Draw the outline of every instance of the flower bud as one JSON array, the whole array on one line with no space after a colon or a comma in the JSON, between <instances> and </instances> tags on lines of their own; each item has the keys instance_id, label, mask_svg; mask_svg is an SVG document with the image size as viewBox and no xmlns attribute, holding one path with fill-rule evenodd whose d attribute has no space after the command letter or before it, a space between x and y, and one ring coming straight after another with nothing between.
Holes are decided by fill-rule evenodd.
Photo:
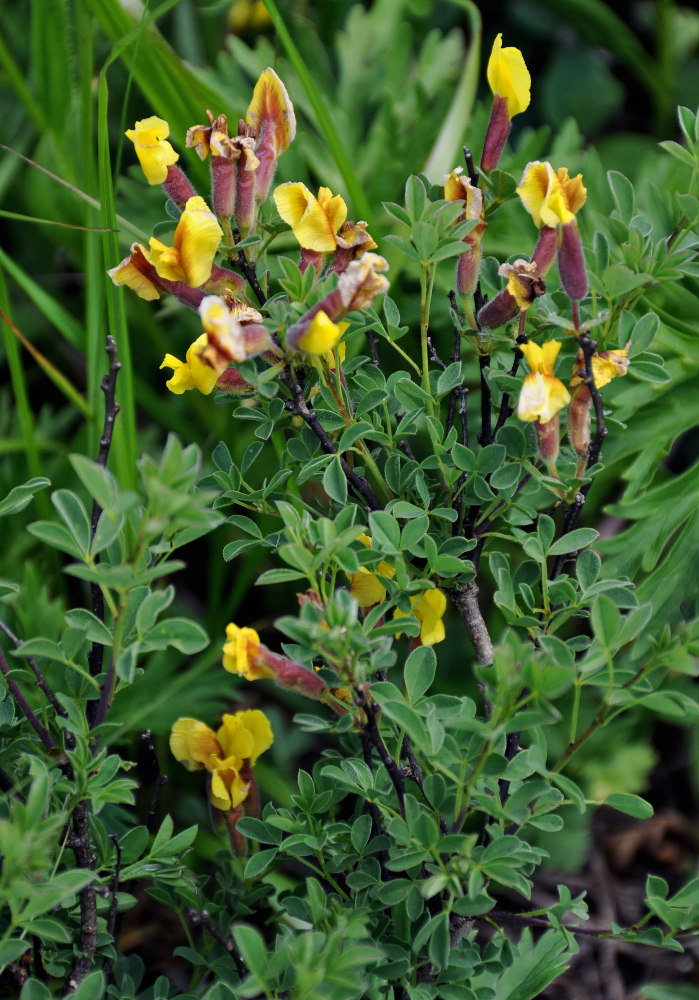
<instances>
[{"instance_id":1,"label":"flower bud","mask_svg":"<svg viewBox=\"0 0 699 1000\"><path fill-rule=\"evenodd\" d=\"M559 227L560 235L560 240L558 248L558 267L561 283L566 293L570 299L577 302L586 296L588 289L588 281L585 266L582 245L576 222L573 221Z\"/></svg>"},{"instance_id":2,"label":"flower bud","mask_svg":"<svg viewBox=\"0 0 699 1000\"><path fill-rule=\"evenodd\" d=\"M495 95L488 124L480 166L483 172L488 173L497 168L511 128L511 123L508 111L508 99L499 95Z\"/></svg>"},{"instance_id":3,"label":"flower bud","mask_svg":"<svg viewBox=\"0 0 699 1000\"><path fill-rule=\"evenodd\" d=\"M536 436L538 453L543 462L548 466L550 471L553 471L559 452L559 416L557 412L549 421L543 423L538 421L534 425Z\"/></svg>"},{"instance_id":4,"label":"flower bud","mask_svg":"<svg viewBox=\"0 0 699 1000\"><path fill-rule=\"evenodd\" d=\"M196 197L197 193L193 186L179 166L173 165L169 165L167 171L167 176L162 185L163 189L167 195L180 210L184 210L185 207L190 198Z\"/></svg>"},{"instance_id":5,"label":"flower bud","mask_svg":"<svg viewBox=\"0 0 699 1000\"><path fill-rule=\"evenodd\" d=\"M539 237L532 256L532 263L536 263L536 274L541 277L545 275L551 266L558 250L558 237L557 228L544 225L542 226L539 233Z\"/></svg>"}]
</instances>

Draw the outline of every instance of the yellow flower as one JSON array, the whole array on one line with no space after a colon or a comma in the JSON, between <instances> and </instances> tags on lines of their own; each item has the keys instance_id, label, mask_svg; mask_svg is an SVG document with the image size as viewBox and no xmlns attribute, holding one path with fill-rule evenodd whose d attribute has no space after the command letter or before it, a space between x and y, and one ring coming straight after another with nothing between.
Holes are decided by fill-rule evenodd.
<instances>
[{"instance_id":1,"label":"yellow flower","mask_svg":"<svg viewBox=\"0 0 699 1000\"><path fill-rule=\"evenodd\" d=\"M260 639L255 630L246 627L241 628L230 622L226 628L227 641L223 647L223 667L228 671L243 676L248 680L254 680L268 675L254 664L260 648Z\"/></svg>"},{"instance_id":2,"label":"yellow flower","mask_svg":"<svg viewBox=\"0 0 699 1000\"><path fill-rule=\"evenodd\" d=\"M247 796L249 789L249 782L242 777L239 770L241 761L234 757L222 760L212 771L210 791L210 799L213 806L218 809L225 812L235 808L243 802Z\"/></svg>"},{"instance_id":3,"label":"yellow flower","mask_svg":"<svg viewBox=\"0 0 699 1000\"><path fill-rule=\"evenodd\" d=\"M199 354L207 347L208 339L207 334L202 334L196 341L191 344L186 353L186 361L182 362L171 354L166 355L160 367L168 367L173 369L174 374L166 383L167 389L176 394L181 394L190 389L196 388L203 394L207 395L211 393L219 376L219 372L200 359Z\"/></svg>"},{"instance_id":4,"label":"yellow flower","mask_svg":"<svg viewBox=\"0 0 699 1000\"><path fill-rule=\"evenodd\" d=\"M582 182L582 175L578 174L575 178L569 178L567 167L561 168L555 173L549 162L532 161L527 165L517 190L524 206L531 215L537 226L545 225L553 228L570 223L586 201L587 191Z\"/></svg>"},{"instance_id":5,"label":"yellow flower","mask_svg":"<svg viewBox=\"0 0 699 1000\"><path fill-rule=\"evenodd\" d=\"M332 352L339 341L343 331L347 324L336 324L332 322L325 312L321 310L314 316L307 329L298 339L297 347L307 353L314 355L324 355L328 352Z\"/></svg>"},{"instance_id":6,"label":"yellow flower","mask_svg":"<svg viewBox=\"0 0 699 1000\"><path fill-rule=\"evenodd\" d=\"M445 636L445 629L442 619L445 612L447 603L445 594L437 588L433 588L411 598L412 612L421 624L419 638L422 645L433 645L444 640ZM394 617L406 617L407 613L396 609Z\"/></svg>"},{"instance_id":7,"label":"yellow flower","mask_svg":"<svg viewBox=\"0 0 699 1000\"><path fill-rule=\"evenodd\" d=\"M536 277L537 267L535 263L519 259L512 265L506 263L501 265L498 271L499 275L508 277L507 291L515 300L517 307L521 310L527 310L536 298L545 292L545 286L542 279Z\"/></svg>"},{"instance_id":8,"label":"yellow flower","mask_svg":"<svg viewBox=\"0 0 699 1000\"><path fill-rule=\"evenodd\" d=\"M227 15L226 20L228 30L236 34L241 34L247 31L258 31L270 24L271 19L263 0L237 0L230 8Z\"/></svg>"},{"instance_id":9,"label":"yellow flower","mask_svg":"<svg viewBox=\"0 0 699 1000\"><path fill-rule=\"evenodd\" d=\"M530 374L526 375L519 396L517 415L520 420L530 422L537 421L543 424L551 420L570 400L570 395L564 384L553 375L554 363L561 346L560 342L552 340L540 347L532 342L520 346L531 370Z\"/></svg>"},{"instance_id":10,"label":"yellow flower","mask_svg":"<svg viewBox=\"0 0 699 1000\"><path fill-rule=\"evenodd\" d=\"M606 385L614 378L618 376L624 376L627 372L629 364L627 348L615 350L604 351L592 356L591 365L596 389L599 389ZM573 376L569 384L571 389L584 383L586 378L586 371L582 351L580 351L574 367Z\"/></svg>"},{"instance_id":11,"label":"yellow flower","mask_svg":"<svg viewBox=\"0 0 699 1000\"><path fill-rule=\"evenodd\" d=\"M340 195L333 196L329 188L320 187L317 199L303 183L288 182L275 188L273 196L281 217L290 226L301 247L319 252L333 252L337 246L336 234L347 218L347 206Z\"/></svg>"},{"instance_id":12,"label":"yellow flower","mask_svg":"<svg viewBox=\"0 0 699 1000\"><path fill-rule=\"evenodd\" d=\"M369 608L384 601L386 597L386 590L377 575L361 565L358 571L349 575L351 595L362 609ZM377 567L377 573L381 576L391 579L395 576L395 568L385 561L381 561ZM358 535L358 540L367 547L371 548L371 537L365 533Z\"/></svg>"},{"instance_id":13,"label":"yellow flower","mask_svg":"<svg viewBox=\"0 0 699 1000\"><path fill-rule=\"evenodd\" d=\"M204 768L211 773L210 798L213 805L224 812L237 806L246 798L252 778L251 768L261 754L269 748L273 741L273 735L269 721L262 711L249 710L223 715L222 724L217 733L203 723L193 718L180 718L173 725L170 738L170 748L173 756L189 770L199 770Z\"/></svg>"},{"instance_id":14,"label":"yellow flower","mask_svg":"<svg viewBox=\"0 0 699 1000\"><path fill-rule=\"evenodd\" d=\"M269 720L261 710L248 710L223 715L221 726L216 734L221 747L226 757L233 757L250 760L250 765L254 765L260 755L271 746L274 738Z\"/></svg>"},{"instance_id":15,"label":"yellow flower","mask_svg":"<svg viewBox=\"0 0 699 1000\"><path fill-rule=\"evenodd\" d=\"M167 122L157 117L153 116L136 122L134 129L127 130L125 134L134 144L135 150L149 185L162 184L167 178L168 166L173 164L180 158L167 140L169 133L169 126Z\"/></svg>"},{"instance_id":16,"label":"yellow flower","mask_svg":"<svg viewBox=\"0 0 699 1000\"><path fill-rule=\"evenodd\" d=\"M177 720L173 725L170 738L170 749L176 760L182 763L191 771L201 769L205 767L211 769L212 758L220 755L221 748L213 730L203 723L193 718L184 717Z\"/></svg>"},{"instance_id":17,"label":"yellow flower","mask_svg":"<svg viewBox=\"0 0 699 1000\"><path fill-rule=\"evenodd\" d=\"M507 99L509 119L526 110L530 103L531 78L520 50L514 47L502 48L502 33L496 35L487 68L487 79L493 93Z\"/></svg>"},{"instance_id":18,"label":"yellow flower","mask_svg":"<svg viewBox=\"0 0 699 1000\"><path fill-rule=\"evenodd\" d=\"M272 143L275 158L279 157L288 147L296 133L296 121L293 107L285 87L281 80L272 68L267 68L261 75L255 85L252 99L247 111L245 121L257 131L261 145L265 145L267 131L273 136Z\"/></svg>"},{"instance_id":19,"label":"yellow flower","mask_svg":"<svg viewBox=\"0 0 699 1000\"><path fill-rule=\"evenodd\" d=\"M154 280L156 276L153 266L149 263L146 256L148 252L144 246L135 242L131 247L130 255L122 260L119 264L107 271L115 285L124 285L135 291L139 297L147 301L160 299L160 290Z\"/></svg>"},{"instance_id":20,"label":"yellow flower","mask_svg":"<svg viewBox=\"0 0 699 1000\"><path fill-rule=\"evenodd\" d=\"M213 261L223 234L215 215L200 195L189 198L177 224L172 247L167 246L153 236L149 241L150 249L148 259L162 278L173 281L184 281L192 287L200 287L211 277Z\"/></svg>"}]
</instances>

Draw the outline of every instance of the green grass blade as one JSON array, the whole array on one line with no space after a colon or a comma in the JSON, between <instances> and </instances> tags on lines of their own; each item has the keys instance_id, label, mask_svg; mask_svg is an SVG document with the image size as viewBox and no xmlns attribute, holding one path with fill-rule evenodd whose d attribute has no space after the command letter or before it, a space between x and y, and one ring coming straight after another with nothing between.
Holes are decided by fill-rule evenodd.
<instances>
[{"instance_id":1,"label":"green grass blade","mask_svg":"<svg viewBox=\"0 0 699 1000\"><path fill-rule=\"evenodd\" d=\"M84 348L84 332L81 325L68 311L29 276L0 247L0 264L38 309L60 333L68 343L80 350Z\"/></svg>"},{"instance_id":2,"label":"green grass blade","mask_svg":"<svg viewBox=\"0 0 699 1000\"><path fill-rule=\"evenodd\" d=\"M469 125L478 86L481 58L482 24L480 13L474 3L469 0L451 0L455 5L465 9L470 23L471 37L468 52L460 80L446 118L426 163L425 172L430 180L436 184L441 184L445 174L449 173L460 159L461 146Z\"/></svg>"},{"instance_id":3,"label":"green grass blade","mask_svg":"<svg viewBox=\"0 0 699 1000\"><path fill-rule=\"evenodd\" d=\"M24 372L22 367L18 343L11 329L4 321L0 320L4 345L17 412L22 440L23 450L26 457L29 476L33 478L43 474L36 435L34 417L29 400ZM0 262L0 308L7 317L11 318L11 309L3 270ZM40 493L37 497L37 508L42 518L50 517L50 506L47 498Z\"/></svg>"},{"instance_id":4,"label":"green grass blade","mask_svg":"<svg viewBox=\"0 0 699 1000\"><path fill-rule=\"evenodd\" d=\"M266 6L279 37L312 105L317 121L318 126L343 178L348 195L352 202L356 217L365 220L372 228L373 211L367 199L358 177L353 168L352 159L335 126L334 122L301 54L295 44L273 0L263 0Z\"/></svg>"},{"instance_id":5,"label":"green grass blade","mask_svg":"<svg viewBox=\"0 0 699 1000\"><path fill-rule=\"evenodd\" d=\"M94 417L86 400L82 395L72 384L35 346L19 329L8 316L4 314L3 319L6 324L31 355L47 376L72 405L82 413L91 422Z\"/></svg>"}]
</instances>

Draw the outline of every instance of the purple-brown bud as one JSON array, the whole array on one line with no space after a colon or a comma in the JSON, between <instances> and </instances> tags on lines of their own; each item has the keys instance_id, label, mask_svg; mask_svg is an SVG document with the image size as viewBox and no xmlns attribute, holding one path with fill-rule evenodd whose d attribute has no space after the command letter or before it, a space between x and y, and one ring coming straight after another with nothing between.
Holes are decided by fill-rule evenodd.
<instances>
[{"instance_id":1,"label":"purple-brown bud","mask_svg":"<svg viewBox=\"0 0 699 1000\"><path fill-rule=\"evenodd\" d=\"M581 241L576 221L574 220L566 224L559 226L558 267L561 283L564 290L570 299L576 302L584 298L588 291L588 283Z\"/></svg>"},{"instance_id":2,"label":"purple-brown bud","mask_svg":"<svg viewBox=\"0 0 699 1000\"><path fill-rule=\"evenodd\" d=\"M554 467L559 453L559 416L557 412L554 417L544 423L537 421L534 424L536 436L538 453L543 462L550 467Z\"/></svg>"},{"instance_id":3,"label":"purple-brown bud","mask_svg":"<svg viewBox=\"0 0 699 1000\"><path fill-rule=\"evenodd\" d=\"M543 277L547 272L551 266L558 250L558 235L556 227L544 226L540 228L539 237L532 256L532 262L536 264L537 268L536 272L538 276Z\"/></svg>"},{"instance_id":4,"label":"purple-brown bud","mask_svg":"<svg viewBox=\"0 0 699 1000\"><path fill-rule=\"evenodd\" d=\"M477 314L477 322L480 329L495 329L506 324L517 316L520 309L513 295L505 288L479 310Z\"/></svg>"},{"instance_id":5,"label":"purple-brown bud","mask_svg":"<svg viewBox=\"0 0 699 1000\"><path fill-rule=\"evenodd\" d=\"M169 165L167 169L167 176L162 186L168 197L183 211L186 204L189 199L197 195L196 191L182 170L176 165Z\"/></svg>"},{"instance_id":6,"label":"purple-brown bud","mask_svg":"<svg viewBox=\"0 0 699 1000\"><path fill-rule=\"evenodd\" d=\"M587 384L582 383L573 391L568 410L568 434L570 442L574 450L580 458L586 458L589 453L591 417L591 393Z\"/></svg>"},{"instance_id":7,"label":"purple-brown bud","mask_svg":"<svg viewBox=\"0 0 699 1000\"><path fill-rule=\"evenodd\" d=\"M510 131L511 123L508 107L508 99L495 93L486 135L481 162L481 170L488 173L498 166L503 151Z\"/></svg>"}]
</instances>

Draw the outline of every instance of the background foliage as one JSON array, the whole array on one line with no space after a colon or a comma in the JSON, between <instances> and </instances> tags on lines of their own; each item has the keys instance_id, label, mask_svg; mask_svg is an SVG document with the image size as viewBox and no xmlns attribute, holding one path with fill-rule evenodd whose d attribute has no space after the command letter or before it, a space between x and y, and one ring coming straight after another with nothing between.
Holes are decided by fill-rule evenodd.
<instances>
[{"instance_id":1,"label":"background foliage","mask_svg":"<svg viewBox=\"0 0 699 1000\"><path fill-rule=\"evenodd\" d=\"M47 678L70 696L83 691L76 665L98 626L65 613L86 604L85 578L60 572L66 561L84 556L79 537L56 544L55 529L21 530L31 522L52 522L70 504L65 530L88 520L91 496L136 533L136 495L167 520L177 496L214 467L208 456L223 439L237 465L256 438L254 422L232 424L230 409L191 394L176 399L165 391L157 366L165 352L195 339L195 319L172 305L158 310L111 287L103 272L164 220L161 192L148 188L123 145L123 129L151 112L163 116L179 140L208 106L234 119L244 113L253 81L266 66L275 65L295 102L300 130L276 177L343 191L353 218L364 218L391 265L391 293L405 326L417 327L416 271L384 238L402 231L381 203L403 203L406 177L425 169L434 184L459 161L462 141L479 150L488 120L479 43L487 53L497 30L523 50L534 79L532 110L515 128L504 166L517 179L528 160L546 157L583 172L590 196L580 225L599 284L593 291L614 310L610 328L623 343L624 325L654 312L652 346L610 390L611 430L582 524L600 529L604 578L633 578L639 604L652 603L636 662L663 651L670 680L579 753L573 774L589 799L648 792L658 809L694 818L698 760L687 655L696 600L689 586L697 556L697 480L692 431L697 422L695 327L698 270L687 258L668 260L656 234L670 235L679 217L696 223L696 159L656 146L661 139L685 143L674 107L699 105L698 15L668 1L622 6L582 0L567 4L511 3L482 14L464 2L279 3L278 26L248 22L230 28L230 4L167 3L148 7L139 25L116 0L38 0L6 6L0 42L4 146L0 182L4 234L0 254L0 307L5 315L0 400L0 496L29 479L52 482L14 500L3 541L2 618L19 637L40 637L62 648L30 647L23 652L46 660ZM203 881L220 843L212 829L200 783L171 768L165 737L178 714L214 718L228 701L266 705L278 739L257 769L264 796L284 810L310 794L297 766L310 770L327 738L292 725L292 714L307 707L300 698L222 685L217 652L226 622L235 618L271 636L273 620L289 610L295 587L252 589L260 570L274 565L253 549L226 563L220 552L241 533L204 513L201 495L177 512L181 534L151 523L152 543L178 547L186 566L153 614L195 620L170 642L141 628L121 666L126 678L146 653L148 669L114 704L91 797L100 858L113 858L104 830L125 834L124 878L139 880L157 862L160 883L129 917L138 945L118 966L122 996L147 988L166 996L158 965L186 992L190 982L172 972L171 947L148 938L148 924L170 910L184 914L187 883L174 860L195 835L179 832L199 822L193 865ZM81 889L79 871L55 871L54 842L71 809L70 778L32 755L27 733L7 696L0 704L4 759L25 800L7 797L1 845L5 860L3 903L18 901L27 932L68 946L65 925L49 914ZM121 406L110 465L113 477L94 483L82 456L96 457L102 426L105 333L115 335L122 365L117 393ZM595 856L595 828L571 807L563 831L536 835L558 866L578 873ZM529 250L532 223L508 203L491 219L487 251L500 261ZM455 619L438 660L443 692L479 697ZM307 945L331 956L354 932L328 911L319 883L310 882L298 916L326 927L324 940ZM452 278L448 264L438 276L432 319L438 353L448 355L453 336L446 297ZM481 587L489 626L497 636L508 613L496 567ZM261 939L243 927L235 940L252 971L266 963ZM119 600L141 585L139 553L133 548ZM149 817L155 759L172 777ZM110 775L110 747L137 765L129 777ZM674 892L687 872L686 854L662 872ZM76 718L73 735L87 775L96 768ZM293 939L277 961L315 966ZM206 191L206 170L191 157L186 163L193 182ZM556 963L556 944L544 933L534 951ZM350 965L324 970L329 982L353 975ZM171 813L175 840L165 822L160 843L146 838ZM193 930L174 927L156 937L178 942ZM466 384L478 386L477 361L465 362ZM492 263L483 276L490 295L499 287ZM395 356L381 345L382 371L396 367ZM595 703L582 700L581 720L594 721ZM290 233L276 242L291 257L297 252ZM32 909L37 878L51 888ZM358 946L354 959L359 970L374 959ZM568 733L562 725L551 729L563 753ZM355 850L365 831L356 821L349 836ZM532 948L526 935L511 946L521 956ZM162 458L168 431L177 433L185 450L172 441ZM635 233L656 235L653 251ZM173 905L168 877L183 895ZM151 730L155 752L139 736ZM64 796L62 813L47 806ZM636 314L620 316L620 300ZM314 995L310 982L297 995Z\"/></svg>"}]
</instances>

